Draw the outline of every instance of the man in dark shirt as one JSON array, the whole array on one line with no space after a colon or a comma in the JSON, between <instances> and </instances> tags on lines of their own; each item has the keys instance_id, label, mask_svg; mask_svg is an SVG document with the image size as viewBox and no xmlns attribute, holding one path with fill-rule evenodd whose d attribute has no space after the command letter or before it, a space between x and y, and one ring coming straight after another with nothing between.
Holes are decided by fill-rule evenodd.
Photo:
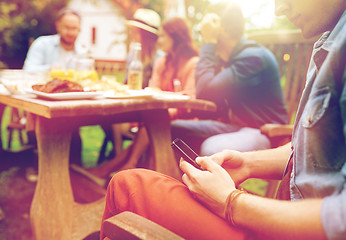
<instances>
[{"instance_id":1,"label":"man in dark shirt","mask_svg":"<svg viewBox=\"0 0 346 240\"><path fill-rule=\"evenodd\" d=\"M275 57L269 50L252 41L248 41L244 36L244 27L245 21L239 6L235 4L228 5L224 2L211 6L201 25L201 32L204 43L201 49L199 62L196 68L196 98L209 100L215 102L218 106L220 114L216 120L177 120L172 122L172 136L181 138L202 155L209 155L225 149L232 149L242 151L265 149L270 147L269 140L261 134L259 128L266 123L278 123L283 124L287 123L287 117L283 94L280 84L280 75Z\"/></svg>"}]
</instances>

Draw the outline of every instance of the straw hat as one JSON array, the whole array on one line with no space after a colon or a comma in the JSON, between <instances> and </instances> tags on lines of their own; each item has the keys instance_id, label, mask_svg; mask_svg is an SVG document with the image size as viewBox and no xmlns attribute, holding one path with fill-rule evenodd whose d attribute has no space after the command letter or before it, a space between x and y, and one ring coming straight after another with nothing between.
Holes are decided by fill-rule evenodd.
<instances>
[{"instance_id":1,"label":"straw hat","mask_svg":"<svg viewBox=\"0 0 346 240\"><path fill-rule=\"evenodd\" d=\"M141 9L137 9L134 15L132 20L128 20L126 23L130 26L134 26L145 30L155 34L158 34L158 30L161 24L161 19L158 13L150 9L139 8Z\"/></svg>"}]
</instances>

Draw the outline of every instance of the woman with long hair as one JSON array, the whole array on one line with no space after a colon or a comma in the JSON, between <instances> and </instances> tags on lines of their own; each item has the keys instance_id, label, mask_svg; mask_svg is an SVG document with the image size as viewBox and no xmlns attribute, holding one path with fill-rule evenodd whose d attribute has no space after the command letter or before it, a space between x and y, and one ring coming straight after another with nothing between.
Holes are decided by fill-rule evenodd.
<instances>
[{"instance_id":1,"label":"woman with long hair","mask_svg":"<svg viewBox=\"0 0 346 240\"><path fill-rule=\"evenodd\" d=\"M199 53L193 42L188 24L184 19L176 17L167 20L162 24L157 42L158 48L165 52L165 56L159 57L155 60L151 79L148 85L152 88L156 88L162 91L178 92L185 95L195 98L195 80L194 76L195 72L195 68L199 58L198 55ZM121 169L135 168L138 160L148 148L149 144L149 139L145 127L140 127L133 142L132 149L127 162ZM181 111L177 111L177 109L169 109L171 119L179 118Z\"/></svg>"},{"instance_id":2,"label":"woman with long hair","mask_svg":"<svg viewBox=\"0 0 346 240\"><path fill-rule=\"evenodd\" d=\"M141 58L144 69L143 74L143 88L147 87L152 74L152 69L155 58L157 54L156 47L160 25L161 25L161 19L158 13L150 9L138 8L134 14L133 19L127 21L126 23L129 27L130 33L129 37L132 42L136 42L141 44ZM128 57L128 65L132 59L131 50ZM127 82L127 74L125 77L125 82Z\"/></svg>"},{"instance_id":3,"label":"woman with long hair","mask_svg":"<svg viewBox=\"0 0 346 240\"><path fill-rule=\"evenodd\" d=\"M133 43L141 43L141 59L143 66L143 77L142 88L147 87L152 74L152 71L155 58L157 54L156 45L158 37L159 29L161 25L161 18L158 13L151 9L143 8L138 8L131 19L126 21L126 24L129 28L129 35L128 37L131 47ZM106 136L100 151L99 161L102 161L113 154L117 154L121 152L122 144L121 138L129 133L131 127L131 123L121 123L119 124L103 124L102 127ZM113 138L118 138L118 142L113 141L113 150L109 156L105 156L105 153L108 141ZM126 69L128 69L133 57L133 53L131 50L127 57ZM125 74L124 83L128 84L128 70Z\"/></svg>"},{"instance_id":4,"label":"woman with long hair","mask_svg":"<svg viewBox=\"0 0 346 240\"><path fill-rule=\"evenodd\" d=\"M181 18L172 18L165 21L162 25L158 41L157 43L159 48L166 53L166 55L157 59L154 64L152 76L150 83L150 87L154 88L158 88L163 91L181 92L192 97L195 97L195 82L194 75L195 67L198 61L198 51L193 43L190 30L186 21Z\"/></svg>"},{"instance_id":5,"label":"woman with long hair","mask_svg":"<svg viewBox=\"0 0 346 240\"><path fill-rule=\"evenodd\" d=\"M196 65L198 61L198 51L193 42L187 22L181 18L171 18L163 23L160 30L158 42L158 48L165 52L165 55L157 58L154 63L152 76L148 86L164 91L178 92L189 96L195 99L195 81L194 74ZM120 170L132 168L135 168L139 159L148 148L149 144L149 139L145 127L140 126L138 131L130 147L126 151L122 152L120 158L115 158L95 168L86 170L97 177L106 178L114 172ZM180 113L175 109L169 109L171 118L173 119L178 118ZM126 159L126 163L118 170L119 162L123 160Z\"/></svg>"}]
</instances>

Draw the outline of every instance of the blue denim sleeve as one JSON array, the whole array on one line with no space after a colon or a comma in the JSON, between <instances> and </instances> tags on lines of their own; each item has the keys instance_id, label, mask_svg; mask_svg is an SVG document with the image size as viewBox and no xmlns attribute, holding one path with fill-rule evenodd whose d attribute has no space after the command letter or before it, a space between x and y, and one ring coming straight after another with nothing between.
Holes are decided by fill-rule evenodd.
<instances>
[{"instance_id":1,"label":"blue denim sleeve","mask_svg":"<svg viewBox=\"0 0 346 240\"><path fill-rule=\"evenodd\" d=\"M343 190L338 194L327 197L323 200L321 213L322 223L328 239L338 240L345 239L346 233L346 181L345 183L346 175L346 162L341 171L344 181Z\"/></svg>"},{"instance_id":2,"label":"blue denim sleeve","mask_svg":"<svg viewBox=\"0 0 346 240\"><path fill-rule=\"evenodd\" d=\"M328 239L345 239L346 233L346 156L344 156L345 160L340 172L330 177L334 179L337 178L343 183L342 188L337 194L327 197L323 200L321 214L322 221L325 231L327 235ZM346 72L344 69L342 80L343 89L341 93L340 102L340 109L343 125L343 132L345 141L342 143L346 145Z\"/></svg>"}]
</instances>

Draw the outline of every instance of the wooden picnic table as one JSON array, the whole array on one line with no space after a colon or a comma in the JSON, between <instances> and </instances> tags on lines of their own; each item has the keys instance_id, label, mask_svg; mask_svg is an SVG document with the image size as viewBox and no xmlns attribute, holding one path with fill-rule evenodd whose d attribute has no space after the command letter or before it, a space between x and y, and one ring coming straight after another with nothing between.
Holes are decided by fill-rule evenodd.
<instances>
[{"instance_id":1,"label":"wooden picnic table","mask_svg":"<svg viewBox=\"0 0 346 240\"><path fill-rule=\"evenodd\" d=\"M216 105L211 102L200 100L177 98L170 96L118 99L100 99L55 101L40 99L33 95L0 95L0 114L6 105L27 111L31 126L35 129L38 147L38 180L30 212L30 218L33 231L37 240L46 239L81 239L91 233L99 230L104 206L104 198L89 204L81 204L74 202L70 180L69 165L69 152L71 136L74 129L84 125L93 125L105 123L134 122L143 122L148 132L152 147L156 170L176 178L180 178L180 173L171 148L170 118L167 108L180 108L216 112Z\"/></svg>"}]
</instances>

